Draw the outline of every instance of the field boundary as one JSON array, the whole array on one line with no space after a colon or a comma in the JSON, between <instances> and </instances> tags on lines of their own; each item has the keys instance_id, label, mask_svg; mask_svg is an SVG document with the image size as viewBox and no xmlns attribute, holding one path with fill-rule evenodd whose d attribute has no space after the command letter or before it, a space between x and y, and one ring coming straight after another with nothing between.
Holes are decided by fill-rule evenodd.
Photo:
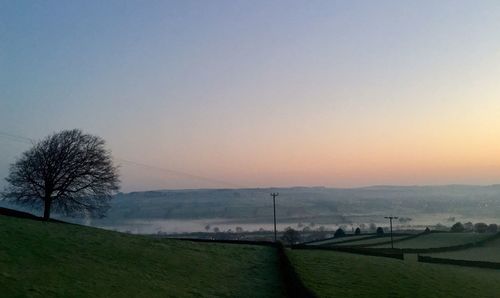
<instances>
[{"instance_id":1,"label":"field boundary","mask_svg":"<svg viewBox=\"0 0 500 298\"><path fill-rule=\"evenodd\" d=\"M420 256L419 254L418 258L418 262L427 263L445 264L452 265L471 267L475 267L493 269L500 269L500 263L494 262L483 261L461 260L456 259L436 258L428 256Z\"/></svg>"},{"instance_id":2,"label":"field boundary","mask_svg":"<svg viewBox=\"0 0 500 298\"><path fill-rule=\"evenodd\" d=\"M397 249L400 250L404 253L429 253L444 252L461 250L470 248L478 246L481 246L490 241L500 238L500 232L479 241L471 242L463 244L451 246L444 247L426 248L417 249L409 248ZM376 249L378 248L373 248Z\"/></svg>"},{"instance_id":3,"label":"field boundary","mask_svg":"<svg viewBox=\"0 0 500 298\"><path fill-rule=\"evenodd\" d=\"M335 243L329 244L325 244L313 245L316 246L329 246L329 247L342 245L346 243L357 242L357 241L368 240L378 238L382 238L391 237L387 234L382 236L374 234L364 234L368 236L358 239L349 239ZM303 242L296 246L309 246L317 242L321 242L335 239L340 237L330 237L325 239ZM402 233L393 233L393 236L397 237L400 236L409 236L403 239L393 241L395 242L405 240L411 237L415 236L414 234ZM362 244L360 245L346 245L346 247L361 247L370 246L374 244ZM390 243L392 241L388 240L377 244L377 245L382 244ZM361 236L359 235L351 235L349 236L345 236L340 238L347 238L355 236ZM421 235L420 233L416 235Z\"/></svg>"},{"instance_id":4,"label":"field boundary","mask_svg":"<svg viewBox=\"0 0 500 298\"><path fill-rule=\"evenodd\" d=\"M364 248L368 248L372 246L385 245L385 244L396 243L412 239L416 238L423 235L427 234L429 233L423 232L421 233L416 234L412 235L404 234L403 235L399 234L393 234L393 237L404 236L409 236L404 238L392 241L390 240L390 236L384 236L381 238L389 237L389 240L374 244L365 244L351 245L348 247ZM372 248L375 249L377 248Z\"/></svg>"},{"instance_id":5,"label":"field boundary","mask_svg":"<svg viewBox=\"0 0 500 298\"><path fill-rule=\"evenodd\" d=\"M278 245L277 243L268 241L262 241L240 240L217 240L207 239L187 238L180 238L166 237L161 239L168 239L195 242L212 243L231 244L256 245L260 246L277 247Z\"/></svg>"},{"instance_id":6,"label":"field boundary","mask_svg":"<svg viewBox=\"0 0 500 298\"><path fill-rule=\"evenodd\" d=\"M404 255L402 252L388 249L380 250L358 247L353 247L345 246L347 247L331 246L330 247L324 246L293 246L292 249L311 250L317 250L336 251L364 255L382 257L392 258L397 259L404 260Z\"/></svg>"},{"instance_id":7,"label":"field boundary","mask_svg":"<svg viewBox=\"0 0 500 298\"><path fill-rule=\"evenodd\" d=\"M329 237L327 238L326 238L318 240L314 240L300 243L300 244L297 245L308 245L313 244L319 242L327 241L332 240L339 238L340 237ZM338 242L341 243L352 242L361 240L362 239L364 240L378 237L380 237L374 234L364 234L367 236L360 239L348 239L344 241ZM350 235L342 237L340 238L346 239L344 238L349 238L357 236L363 236L363 234L360 234L358 235ZM329 244L324 244L327 245Z\"/></svg>"},{"instance_id":8,"label":"field boundary","mask_svg":"<svg viewBox=\"0 0 500 298\"><path fill-rule=\"evenodd\" d=\"M314 298L318 296L315 293L305 286L303 282L297 273L286 253L284 245L281 242L276 245L277 250L279 265L282 276L284 280L285 290L287 294L287 297L308 298Z\"/></svg>"}]
</instances>

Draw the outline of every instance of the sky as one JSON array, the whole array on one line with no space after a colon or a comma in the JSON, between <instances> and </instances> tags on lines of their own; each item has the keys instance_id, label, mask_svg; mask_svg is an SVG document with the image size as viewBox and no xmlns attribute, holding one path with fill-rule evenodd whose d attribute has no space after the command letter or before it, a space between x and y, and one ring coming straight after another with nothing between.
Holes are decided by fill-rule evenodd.
<instances>
[{"instance_id":1,"label":"sky","mask_svg":"<svg viewBox=\"0 0 500 298\"><path fill-rule=\"evenodd\" d=\"M8 167L30 144L7 134L38 140L53 132L74 128L103 137L120 167L123 191L173 188L303 186L351 187L382 184L403 185L426 184L500 184L500 1L113 1L0 1L0 180L8 174Z\"/></svg>"}]
</instances>

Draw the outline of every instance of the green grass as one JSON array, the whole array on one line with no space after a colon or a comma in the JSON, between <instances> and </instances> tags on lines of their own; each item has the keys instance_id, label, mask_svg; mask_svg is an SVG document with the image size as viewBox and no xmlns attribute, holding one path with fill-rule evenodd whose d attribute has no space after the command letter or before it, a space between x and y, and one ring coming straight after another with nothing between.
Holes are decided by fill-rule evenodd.
<instances>
[{"instance_id":1,"label":"green grass","mask_svg":"<svg viewBox=\"0 0 500 298\"><path fill-rule=\"evenodd\" d=\"M377 244L391 241L391 240L390 236L382 236L384 237L380 237L368 239L362 239L358 241L345 243L339 243L338 246L348 246L367 245L375 245ZM394 241L402 239L409 237L410 236L395 236L393 237Z\"/></svg>"},{"instance_id":2,"label":"green grass","mask_svg":"<svg viewBox=\"0 0 500 298\"><path fill-rule=\"evenodd\" d=\"M446 258L460 260L482 261L495 262L500 263L500 238L495 240L489 241L483 245L475 247L457 251L445 252L439 253L425 254L437 258Z\"/></svg>"},{"instance_id":3,"label":"green grass","mask_svg":"<svg viewBox=\"0 0 500 298\"><path fill-rule=\"evenodd\" d=\"M498 297L500 292L500 271L496 270L412 262L380 257L365 256L339 252L312 250L293 250L287 252L299 275L305 284L320 297L433 297L438 298L443 297Z\"/></svg>"},{"instance_id":4,"label":"green grass","mask_svg":"<svg viewBox=\"0 0 500 298\"><path fill-rule=\"evenodd\" d=\"M480 234L476 233L432 233L423 235L410 239L395 243L394 244L394 248L411 249L421 249L436 248L454 246L480 241L492 236L494 234L488 233L484 233ZM373 246L371 247L378 248L390 248L390 244L381 245Z\"/></svg>"},{"instance_id":5,"label":"green grass","mask_svg":"<svg viewBox=\"0 0 500 298\"><path fill-rule=\"evenodd\" d=\"M354 241L352 242L359 240L369 237L371 237L374 235L373 234L369 235L363 235L349 236L336 238L324 240L322 241L313 242L306 245L313 245L311 246L318 245L325 245L336 244L347 241Z\"/></svg>"},{"instance_id":6,"label":"green grass","mask_svg":"<svg viewBox=\"0 0 500 298\"><path fill-rule=\"evenodd\" d=\"M275 249L261 246L201 243L136 236L74 225L41 222L4 216L0 216L0 288L2 297L204 297L282 297L282 290Z\"/></svg>"}]
</instances>

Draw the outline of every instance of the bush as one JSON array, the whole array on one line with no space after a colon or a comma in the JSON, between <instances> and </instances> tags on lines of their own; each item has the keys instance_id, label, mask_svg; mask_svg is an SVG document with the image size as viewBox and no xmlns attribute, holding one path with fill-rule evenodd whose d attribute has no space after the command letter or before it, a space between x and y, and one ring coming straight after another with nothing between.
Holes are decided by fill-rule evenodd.
<instances>
[{"instance_id":1,"label":"bush","mask_svg":"<svg viewBox=\"0 0 500 298\"><path fill-rule=\"evenodd\" d=\"M338 228L335 233L334 236L334 238L340 237L344 237L345 235L345 233L343 229L342 228Z\"/></svg>"},{"instance_id":2,"label":"bush","mask_svg":"<svg viewBox=\"0 0 500 298\"><path fill-rule=\"evenodd\" d=\"M487 231L488 225L484 223L476 223L474 226L474 231L478 233L485 233Z\"/></svg>"},{"instance_id":3,"label":"bush","mask_svg":"<svg viewBox=\"0 0 500 298\"><path fill-rule=\"evenodd\" d=\"M359 227L357 229L356 227L355 234L356 235L360 235L361 233L361 231Z\"/></svg>"},{"instance_id":4,"label":"bush","mask_svg":"<svg viewBox=\"0 0 500 298\"><path fill-rule=\"evenodd\" d=\"M384 235L384 231L382 227L378 227L376 230L376 234L379 236L383 236Z\"/></svg>"},{"instance_id":5,"label":"bush","mask_svg":"<svg viewBox=\"0 0 500 298\"><path fill-rule=\"evenodd\" d=\"M465 228L463 224L460 222L455 223L451 228L450 231L453 232L464 232Z\"/></svg>"},{"instance_id":6,"label":"bush","mask_svg":"<svg viewBox=\"0 0 500 298\"><path fill-rule=\"evenodd\" d=\"M493 233L497 233L498 231L498 225L496 224L490 224L489 226L488 224L487 232Z\"/></svg>"}]
</instances>

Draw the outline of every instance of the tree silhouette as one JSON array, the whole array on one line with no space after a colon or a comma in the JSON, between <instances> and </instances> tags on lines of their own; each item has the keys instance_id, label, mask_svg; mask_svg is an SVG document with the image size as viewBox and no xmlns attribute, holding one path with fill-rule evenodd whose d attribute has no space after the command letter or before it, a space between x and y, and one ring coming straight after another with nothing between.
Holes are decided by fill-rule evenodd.
<instances>
[{"instance_id":1,"label":"tree silhouette","mask_svg":"<svg viewBox=\"0 0 500 298\"><path fill-rule=\"evenodd\" d=\"M460 222L455 223L452 227L450 228L451 232L464 232L465 228L463 224Z\"/></svg>"},{"instance_id":2,"label":"tree silhouette","mask_svg":"<svg viewBox=\"0 0 500 298\"><path fill-rule=\"evenodd\" d=\"M474 226L474 231L479 233L483 233L487 232L488 226L486 223L482 223L483 222L479 223L476 223Z\"/></svg>"},{"instance_id":3,"label":"tree silhouette","mask_svg":"<svg viewBox=\"0 0 500 298\"><path fill-rule=\"evenodd\" d=\"M105 149L105 142L102 138L84 133L80 130L74 129L55 133L36 143L27 151L11 166L9 175L6 179L8 184L2 196L7 200L18 204L44 208L43 219L48 220L53 209L66 215L78 215L85 214L93 216L103 216L108 209L112 194L119 189L119 182L117 169L113 164L110 152Z\"/></svg>"},{"instance_id":4,"label":"tree silhouette","mask_svg":"<svg viewBox=\"0 0 500 298\"><path fill-rule=\"evenodd\" d=\"M379 236L383 236L384 235L384 231L382 227L378 227L376 230L376 234Z\"/></svg>"},{"instance_id":5,"label":"tree silhouette","mask_svg":"<svg viewBox=\"0 0 500 298\"><path fill-rule=\"evenodd\" d=\"M356 228L355 233L355 235L360 235L361 234L361 230L358 226L358 228Z\"/></svg>"},{"instance_id":6,"label":"tree silhouette","mask_svg":"<svg viewBox=\"0 0 500 298\"><path fill-rule=\"evenodd\" d=\"M498 225L496 224L490 224L489 226L488 224L487 232L493 233L497 233L498 229Z\"/></svg>"},{"instance_id":7,"label":"tree silhouette","mask_svg":"<svg viewBox=\"0 0 500 298\"><path fill-rule=\"evenodd\" d=\"M334 238L340 237L344 237L345 235L345 233L343 229L342 228L338 228L334 234Z\"/></svg>"}]
</instances>

